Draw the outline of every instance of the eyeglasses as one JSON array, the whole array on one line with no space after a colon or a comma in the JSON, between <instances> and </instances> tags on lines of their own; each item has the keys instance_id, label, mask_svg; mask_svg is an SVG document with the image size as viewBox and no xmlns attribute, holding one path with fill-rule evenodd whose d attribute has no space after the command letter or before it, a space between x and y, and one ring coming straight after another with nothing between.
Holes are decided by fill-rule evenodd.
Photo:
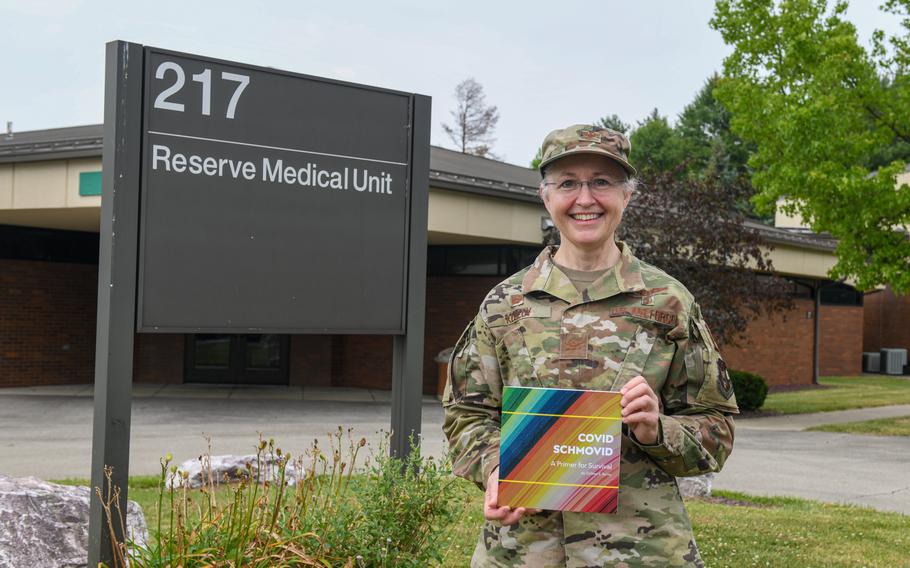
<instances>
[{"instance_id":1,"label":"eyeglasses","mask_svg":"<svg viewBox=\"0 0 910 568\"><path fill-rule=\"evenodd\" d=\"M607 194L624 185L624 181L616 181L606 178L598 177L589 180L567 179L557 182L543 182L547 186L554 186L557 191L562 194L570 194L578 191L586 184L592 193L603 194Z\"/></svg>"}]
</instances>

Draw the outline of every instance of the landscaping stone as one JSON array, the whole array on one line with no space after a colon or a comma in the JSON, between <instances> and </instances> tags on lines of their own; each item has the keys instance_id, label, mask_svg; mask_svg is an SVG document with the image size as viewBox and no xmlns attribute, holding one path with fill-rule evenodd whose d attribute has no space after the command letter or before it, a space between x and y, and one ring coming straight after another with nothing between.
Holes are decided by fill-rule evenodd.
<instances>
[{"instance_id":1,"label":"landscaping stone","mask_svg":"<svg viewBox=\"0 0 910 568\"><path fill-rule=\"evenodd\" d=\"M711 496L712 485L715 475L714 473L707 473L702 475L690 477L678 477L677 482L681 493L684 498L703 497Z\"/></svg>"},{"instance_id":2,"label":"landscaping stone","mask_svg":"<svg viewBox=\"0 0 910 568\"><path fill-rule=\"evenodd\" d=\"M80 568L86 566L90 499L98 497L86 486L68 486L50 483L34 477L13 478L0 475L0 566L55 568ZM148 537L146 522L140 506L133 501L128 501L127 530L136 544L146 544Z\"/></svg>"},{"instance_id":3,"label":"landscaping stone","mask_svg":"<svg viewBox=\"0 0 910 568\"><path fill-rule=\"evenodd\" d=\"M255 454L241 456L231 455L210 456L211 458L196 458L185 461L178 466L176 475L168 474L168 487L181 487L185 484L189 488L197 488L206 484L209 469L203 465L203 459L210 459L212 480L217 484L237 482L247 475L256 476L257 458ZM280 472L278 456L271 454L264 454L260 459L259 463L262 470L260 477L261 482L269 481L276 484L279 480ZM285 481L290 485L295 485L298 478L297 464L292 462L287 465L285 476Z\"/></svg>"}]
</instances>

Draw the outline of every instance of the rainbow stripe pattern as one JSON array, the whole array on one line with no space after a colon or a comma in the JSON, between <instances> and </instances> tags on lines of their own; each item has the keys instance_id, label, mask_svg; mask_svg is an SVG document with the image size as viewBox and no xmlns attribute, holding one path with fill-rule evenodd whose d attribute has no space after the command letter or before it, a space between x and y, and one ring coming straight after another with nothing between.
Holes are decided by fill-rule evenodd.
<instances>
[{"instance_id":1,"label":"rainbow stripe pattern","mask_svg":"<svg viewBox=\"0 0 910 568\"><path fill-rule=\"evenodd\" d=\"M621 435L621 396L618 392L505 386L503 392L502 407L498 501L500 505L579 512L616 513L618 505Z\"/></svg>"}]
</instances>

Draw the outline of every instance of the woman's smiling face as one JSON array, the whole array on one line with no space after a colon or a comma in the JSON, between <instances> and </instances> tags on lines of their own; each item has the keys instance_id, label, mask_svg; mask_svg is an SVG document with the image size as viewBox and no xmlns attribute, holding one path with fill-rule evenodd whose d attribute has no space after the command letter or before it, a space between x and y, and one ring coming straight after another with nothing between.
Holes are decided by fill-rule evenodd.
<instances>
[{"instance_id":1,"label":"woman's smiling face","mask_svg":"<svg viewBox=\"0 0 910 568\"><path fill-rule=\"evenodd\" d=\"M615 162L604 156L588 153L565 156L546 168L546 176L541 185L541 196L545 206L561 235L563 245L567 244L581 250L598 250L613 241L615 232L621 221L623 211L632 196L626 185L627 176L625 170ZM560 187L573 186L573 182L586 182L573 191L565 191ZM610 187L597 187L596 179L610 181Z\"/></svg>"}]
</instances>

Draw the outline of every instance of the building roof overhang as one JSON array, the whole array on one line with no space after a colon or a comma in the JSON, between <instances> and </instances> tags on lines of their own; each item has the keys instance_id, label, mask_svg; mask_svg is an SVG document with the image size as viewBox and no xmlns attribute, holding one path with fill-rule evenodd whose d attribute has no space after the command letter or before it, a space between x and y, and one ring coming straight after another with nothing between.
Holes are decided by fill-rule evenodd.
<instances>
[{"instance_id":1,"label":"building roof overhang","mask_svg":"<svg viewBox=\"0 0 910 568\"><path fill-rule=\"evenodd\" d=\"M431 147L430 168L431 183L434 187L493 196L506 197L524 201L537 201L537 174L531 169L433 146ZM0 164L9 163L57 160L101 156L103 147L103 124L20 132L9 135L0 135Z\"/></svg>"}]
</instances>

